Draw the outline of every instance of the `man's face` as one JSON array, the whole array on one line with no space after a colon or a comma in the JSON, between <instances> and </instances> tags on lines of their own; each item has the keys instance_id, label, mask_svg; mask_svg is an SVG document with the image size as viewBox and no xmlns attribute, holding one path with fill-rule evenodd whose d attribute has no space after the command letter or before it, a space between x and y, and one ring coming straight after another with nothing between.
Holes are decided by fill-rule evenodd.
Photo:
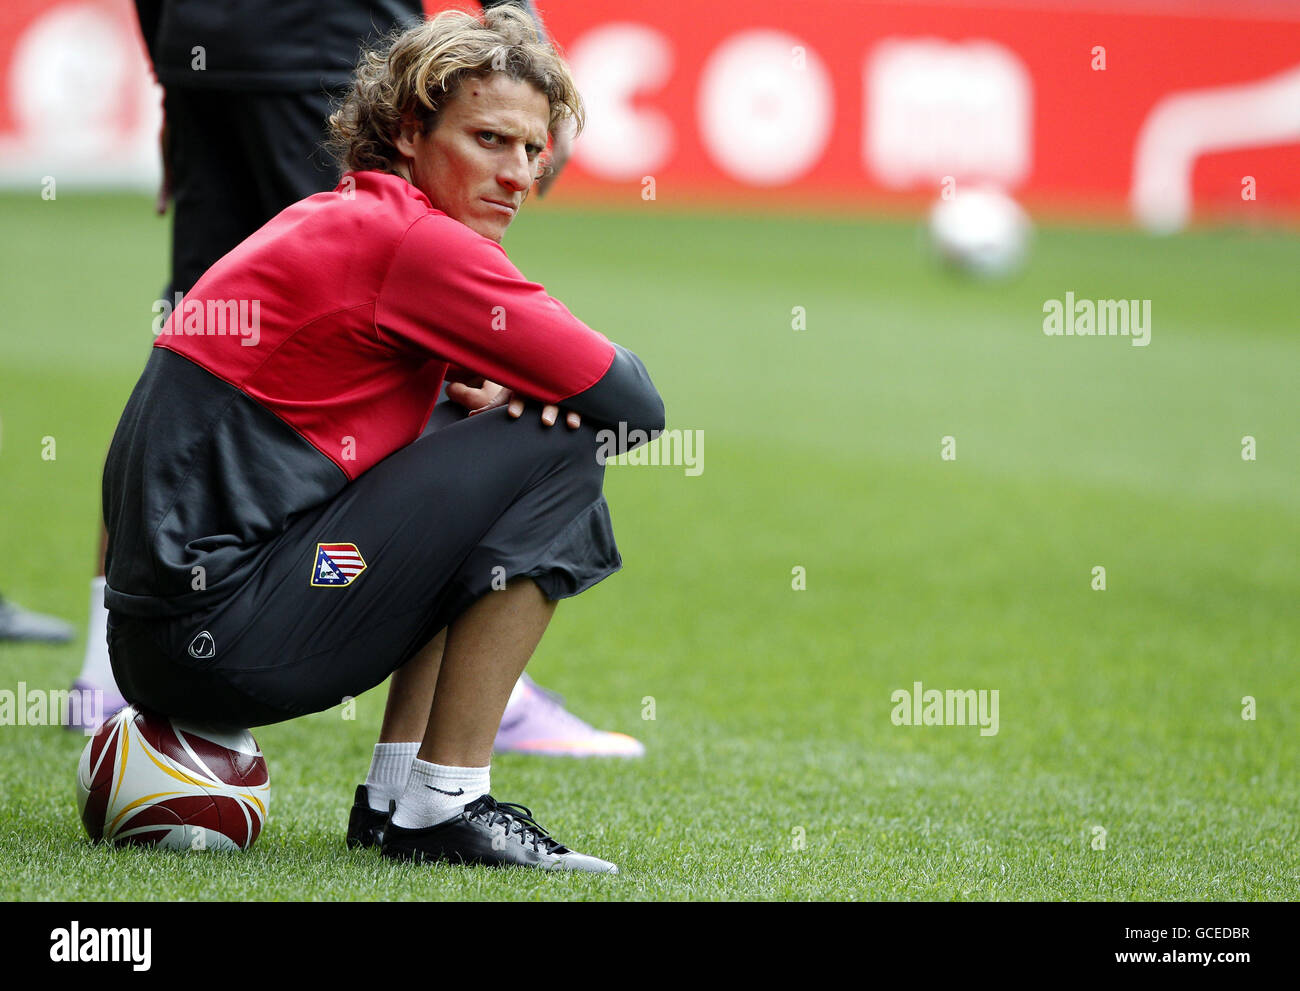
<instances>
[{"instance_id":1,"label":"man's face","mask_svg":"<svg viewBox=\"0 0 1300 991\"><path fill-rule=\"evenodd\" d=\"M548 97L529 83L517 81L498 71L482 79L467 78L443 108L435 127L425 135L413 126L404 126L394 145L405 158L403 174L426 195L434 207L495 242L500 242L527 194L536 175L540 155L546 145L550 112Z\"/></svg>"}]
</instances>

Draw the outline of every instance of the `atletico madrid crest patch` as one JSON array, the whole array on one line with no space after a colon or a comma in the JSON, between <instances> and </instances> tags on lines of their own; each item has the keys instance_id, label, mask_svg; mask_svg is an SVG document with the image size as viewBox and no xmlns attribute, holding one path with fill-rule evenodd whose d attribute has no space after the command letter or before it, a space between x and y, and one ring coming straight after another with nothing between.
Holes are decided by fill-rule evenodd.
<instances>
[{"instance_id":1,"label":"atletico madrid crest patch","mask_svg":"<svg viewBox=\"0 0 1300 991\"><path fill-rule=\"evenodd\" d=\"M319 543L317 547L317 552L311 578L310 585L318 587L339 587L349 585L367 566L355 544L347 543Z\"/></svg>"}]
</instances>

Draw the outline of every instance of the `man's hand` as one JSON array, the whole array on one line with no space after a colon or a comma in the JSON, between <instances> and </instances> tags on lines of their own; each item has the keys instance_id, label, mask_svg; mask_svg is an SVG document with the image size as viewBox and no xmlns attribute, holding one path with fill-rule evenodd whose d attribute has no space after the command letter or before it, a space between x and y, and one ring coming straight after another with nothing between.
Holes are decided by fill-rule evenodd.
<instances>
[{"instance_id":1,"label":"man's hand","mask_svg":"<svg viewBox=\"0 0 1300 991\"><path fill-rule=\"evenodd\" d=\"M447 397L472 412L489 408L498 395L502 391L502 387L485 379L481 376L473 376L463 372L455 371L448 374Z\"/></svg>"},{"instance_id":2,"label":"man's hand","mask_svg":"<svg viewBox=\"0 0 1300 991\"><path fill-rule=\"evenodd\" d=\"M525 408L525 398L512 395L511 390L478 376L473 376L458 369L448 373L447 395L449 399L468 409L470 417L508 404L508 414L513 418L520 418ZM543 407L541 420L545 426L552 426L558 418L559 406L548 404ZM569 410L566 414L566 424L573 430L581 425L580 414Z\"/></svg>"}]
</instances>

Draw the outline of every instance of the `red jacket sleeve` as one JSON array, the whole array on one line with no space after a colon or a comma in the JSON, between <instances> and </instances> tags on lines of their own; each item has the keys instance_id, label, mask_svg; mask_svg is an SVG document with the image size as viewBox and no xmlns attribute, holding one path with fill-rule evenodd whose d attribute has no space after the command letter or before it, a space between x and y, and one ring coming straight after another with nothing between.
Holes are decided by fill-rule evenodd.
<instances>
[{"instance_id":1,"label":"red jacket sleeve","mask_svg":"<svg viewBox=\"0 0 1300 991\"><path fill-rule=\"evenodd\" d=\"M380 337L399 349L427 358L434 356L544 403L559 403L596 385L615 362L616 348L605 336L591 329L537 283L528 281L512 264L500 246L445 215L434 212L412 224L399 245L378 296L374 317Z\"/></svg>"}]
</instances>

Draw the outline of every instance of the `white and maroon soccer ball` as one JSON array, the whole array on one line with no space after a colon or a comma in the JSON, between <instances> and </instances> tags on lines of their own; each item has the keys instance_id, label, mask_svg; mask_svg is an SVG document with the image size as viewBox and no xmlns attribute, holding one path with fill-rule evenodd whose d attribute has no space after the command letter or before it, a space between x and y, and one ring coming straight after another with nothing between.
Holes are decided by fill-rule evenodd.
<instances>
[{"instance_id":1,"label":"white and maroon soccer ball","mask_svg":"<svg viewBox=\"0 0 1300 991\"><path fill-rule=\"evenodd\" d=\"M259 746L247 730L207 726L163 717L128 706L104 723L87 744L81 756L77 776L77 793L80 815L91 840L121 844L151 845L176 850L247 850L258 837L267 815L270 795L268 770Z\"/></svg>"}]
</instances>

